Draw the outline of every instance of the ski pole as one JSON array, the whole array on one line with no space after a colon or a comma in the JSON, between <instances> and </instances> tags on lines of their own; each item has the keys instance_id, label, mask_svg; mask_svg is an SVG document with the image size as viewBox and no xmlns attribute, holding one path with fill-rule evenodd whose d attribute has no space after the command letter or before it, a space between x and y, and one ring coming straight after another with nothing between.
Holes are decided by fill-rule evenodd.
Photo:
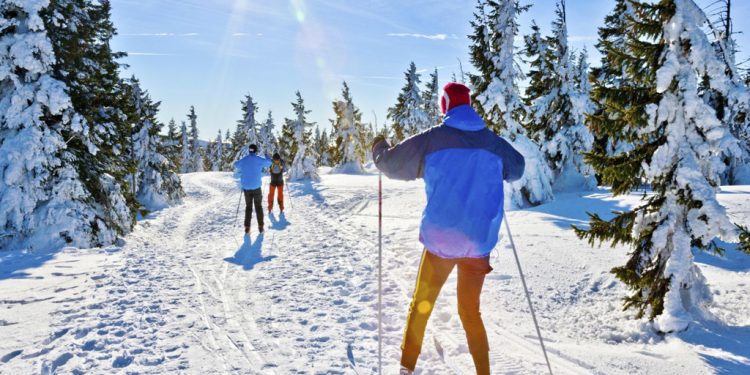
<instances>
[{"instance_id":1,"label":"ski pole","mask_svg":"<svg viewBox=\"0 0 750 375\"><path fill-rule=\"evenodd\" d=\"M237 222L239 210L242 199L243 192L241 191L240 190L240 195L237 206L236 213L234 221L234 225L236 228L236 222Z\"/></svg>"},{"instance_id":2,"label":"ski pole","mask_svg":"<svg viewBox=\"0 0 750 375\"><path fill-rule=\"evenodd\" d=\"M378 192L378 201L379 199L378 208L378 373L382 375L382 172L379 171Z\"/></svg>"},{"instance_id":3,"label":"ski pole","mask_svg":"<svg viewBox=\"0 0 750 375\"><path fill-rule=\"evenodd\" d=\"M551 366L543 340L540 328L536 316L535 312L527 285L525 279L515 245L513 239L505 210L503 213L505 224L507 230L509 241L511 245L521 280L525 293L536 330L550 375L554 374L553 373Z\"/></svg>"},{"instance_id":4,"label":"ski pole","mask_svg":"<svg viewBox=\"0 0 750 375\"><path fill-rule=\"evenodd\" d=\"M240 206L242 200L243 192L241 189L240 194L240 195L237 206L236 213L233 225L233 231L235 227L236 229L236 223L237 223ZM232 237L234 240L237 246L238 247L239 247L239 243L237 240L235 235L233 233Z\"/></svg>"}]
</instances>

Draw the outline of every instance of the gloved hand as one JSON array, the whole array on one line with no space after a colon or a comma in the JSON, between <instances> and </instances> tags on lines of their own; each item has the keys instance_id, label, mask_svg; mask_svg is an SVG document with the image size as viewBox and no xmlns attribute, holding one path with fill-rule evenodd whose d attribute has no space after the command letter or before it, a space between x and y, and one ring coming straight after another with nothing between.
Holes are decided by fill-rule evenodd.
<instances>
[{"instance_id":1,"label":"gloved hand","mask_svg":"<svg viewBox=\"0 0 750 375\"><path fill-rule=\"evenodd\" d=\"M373 148L378 144L381 142L386 141L386 137L381 134L382 135L377 135L374 139L372 143L371 148Z\"/></svg>"}]
</instances>

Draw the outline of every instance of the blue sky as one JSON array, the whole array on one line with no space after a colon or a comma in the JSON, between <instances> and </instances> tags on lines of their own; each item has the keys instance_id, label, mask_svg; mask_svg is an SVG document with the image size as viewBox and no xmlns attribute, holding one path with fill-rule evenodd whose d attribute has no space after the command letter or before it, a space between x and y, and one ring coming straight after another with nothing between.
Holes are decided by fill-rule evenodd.
<instances>
[{"instance_id":1,"label":"blue sky","mask_svg":"<svg viewBox=\"0 0 750 375\"><path fill-rule=\"evenodd\" d=\"M346 80L365 121L384 123L387 108L393 104L404 82L404 72L412 60L424 72L423 81L434 68L438 68L441 86L450 80L451 73L459 71L459 58L467 72L471 70L468 53L470 26L475 1L410 0L406 1L360 0L113 0L113 20L120 34L113 41L115 50L129 52L127 75L135 74L154 99L162 101L160 119L165 123L173 117L178 121L184 120L190 105L195 105L202 139L214 138L218 130L234 129L241 116L240 100L249 92L260 106L259 121L264 120L268 110L272 110L279 130L284 117L291 117L291 104L296 90L300 90L311 112L310 119L327 129L333 114L331 101L340 96L342 81ZM577 50L587 46L594 65L599 59L594 47L597 29L613 6L614 0L567 0L570 45ZM538 0L520 19L522 33L527 33L533 18L546 33L554 16L555 0ZM735 2L734 15L750 14L750 2ZM749 31L747 18L735 16L736 31ZM746 33L737 36L739 47L750 46ZM742 50L737 61L744 60L748 54Z\"/></svg>"}]
</instances>

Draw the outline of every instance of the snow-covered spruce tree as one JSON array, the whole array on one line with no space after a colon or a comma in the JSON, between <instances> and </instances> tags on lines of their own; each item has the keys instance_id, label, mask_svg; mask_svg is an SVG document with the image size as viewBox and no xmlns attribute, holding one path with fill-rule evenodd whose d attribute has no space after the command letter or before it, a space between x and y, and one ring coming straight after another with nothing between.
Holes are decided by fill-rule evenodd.
<instances>
[{"instance_id":1,"label":"snow-covered spruce tree","mask_svg":"<svg viewBox=\"0 0 750 375\"><path fill-rule=\"evenodd\" d=\"M526 161L524 176L519 180L512 183L511 199L514 206L538 205L553 199L552 186L553 175L539 146L528 138L525 128L520 125L525 109L516 83L524 77L514 57L514 39L518 31L517 17L529 6L520 6L517 0L501 2L482 0L478 2L472 25L474 31L471 36L471 61L479 73L470 76L476 108L491 129L509 141L524 157Z\"/></svg>"},{"instance_id":2,"label":"snow-covered spruce tree","mask_svg":"<svg viewBox=\"0 0 750 375\"><path fill-rule=\"evenodd\" d=\"M442 116L439 104L439 90L440 92L438 77L438 71L437 68L431 73L429 81L428 81L425 89L422 94L423 98L424 111L427 116L427 122L429 127L439 125L442 121Z\"/></svg>"},{"instance_id":3,"label":"snow-covered spruce tree","mask_svg":"<svg viewBox=\"0 0 750 375\"><path fill-rule=\"evenodd\" d=\"M388 118L392 120L393 138L393 142L397 143L430 127L437 124L428 124L429 118L427 114L424 110L423 98L420 92L420 76L417 72L416 65L411 61L410 67L405 73L406 84L402 89L398 96L396 105L388 109Z\"/></svg>"},{"instance_id":4,"label":"snow-covered spruce tree","mask_svg":"<svg viewBox=\"0 0 750 375\"><path fill-rule=\"evenodd\" d=\"M333 107L336 117L332 122L333 128L333 136L335 140L336 149L334 159L337 162L333 172L346 173L363 173L363 168L364 156L361 136L362 126L361 113L358 108L354 105L350 90L346 82L343 82L342 93L343 100L334 100Z\"/></svg>"},{"instance_id":5,"label":"snow-covered spruce tree","mask_svg":"<svg viewBox=\"0 0 750 375\"><path fill-rule=\"evenodd\" d=\"M591 85L589 80L590 68L588 61L588 52L585 47L578 55L577 60L573 65L574 69L573 74L575 93L571 99L573 101L574 115L578 124L585 124L586 116L594 111L594 105L591 99Z\"/></svg>"},{"instance_id":6,"label":"snow-covered spruce tree","mask_svg":"<svg viewBox=\"0 0 750 375\"><path fill-rule=\"evenodd\" d=\"M161 154L162 150L160 133L161 127L156 118L160 103L152 101L148 92L141 89L139 81L134 77L127 82L130 88L132 121L133 125L131 138L132 144L130 157L136 166L135 173L131 174L132 184L138 202L147 210L152 211L167 207L179 202L184 195L179 177L176 172L176 168L166 156Z\"/></svg>"},{"instance_id":7,"label":"snow-covered spruce tree","mask_svg":"<svg viewBox=\"0 0 750 375\"><path fill-rule=\"evenodd\" d=\"M189 135L185 121L182 121L181 130L181 134L180 147L181 151L180 166L180 173L190 173L195 171L192 168L193 159L191 145Z\"/></svg>"},{"instance_id":8,"label":"snow-covered spruce tree","mask_svg":"<svg viewBox=\"0 0 750 375\"><path fill-rule=\"evenodd\" d=\"M204 153L205 157L202 158L203 164L203 171L212 171L213 163L212 157L214 153L215 145L215 140L208 140L206 144Z\"/></svg>"},{"instance_id":9,"label":"snow-covered spruce tree","mask_svg":"<svg viewBox=\"0 0 750 375\"><path fill-rule=\"evenodd\" d=\"M287 161L291 161L295 158L297 150L298 149L296 140L294 135L293 120L285 118L282 126L281 133L278 140L278 151L283 159Z\"/></svg>"},{"instance_id":10,"label":"snow-covered spruce tree","mask_svg":"<svg viewBox=\"0 0 750 375\"><path fill-rule=\"evenodd\" d=\"M222 171L224 167L224 155L223 142L222 137L221 130L219 130L216 138L213 144L212 153L210 154L211 166L210 171Z\"/></svg>"},{"instance_id":11,"label":"snow-covered spruce tree","mask_svg":"<svg viewBox=\"0 0 750 375\"><path fill-rule=\"evenodd\" d=\"M331 148L329 137L327 132L328 131L324 129L318 140L316 144L316 150L318 150L319 154L317 165L321 166L330 166L331 164L330 148Z\"/></svg>"},{"instance_id":12,"label":"snow-covered spruce tree","mask_svg":"<svg viewBox=\"0 0 750 375\"><path fill-rule=\"evenodd\" d=\"M274 134L275 126L272 113L269 109L266 121L259 127L258 136L259 148L263 151L262 155L270 158L276 152L278 148L276 138Z\"/></svg>"},{"instance_id":13,"label":"snow-covered spruce tree","mask_svg":"<svg viewBox=\"0 0 750 375\"><path fill-rule=\"evenodd\" d=\"M248 150L250 144L255 144L259 147L257 155L264 155L266 150L261 147L258 137L258 124L255 117L258 111L257 103L253 101L251 95L247 94L241 102L242 108L242 119L238 120L237 129L235 134L236 142L235 156L235 160L239 160L248 155L249 151Z\"/></svg>"},{"instance_id":14,"label":"snow-covered spruce tree","mask_svg":"<svg viewBox=\"0 0 750 375\"><path fill-rule=\"evenodd\" d=\"M714 3L716 22L712 22L706 16L706 24L709 28L712 39L711 44L719 61L723 63L724 72L730 80L726 83L722 82L718 85L710 79L709 75L704 76L700 86L702 96L705 102L715 109L720 119L729 126L731 132L740 142L739 146L742 152L732 157L726 155L725 160L728 167L722 177L722 184L750 184L750 101L750 91L747 86L742 80L737 67L735 55L737 47L733 37L733 29L730 0L723 0Z\"/></svg>"},{"instance_id":15,"label":"snow-covered spruce tree","mask_svg":"<svg viewBox=\"0 0 750 375\"><path fill-rule=\"evenodd\" d=\"M162 143L162 147L164 147L164 154L175 167L177 172L181 170L181 148L180 137L175 120L172 118L168 124L168 131Z\"/></svg>"},{"instance_id":16,"label":"snow-covered spruce tree","mask_svg":"<svg viewBox=\"0 0 750 375\"><path fill-rule=\"evenodd\" d=\"M292 103L294 113L297 117L292 120L286 118L286 122L290 124L293 131L294 140L297 147L293 160L289 169L288 176L288 180L300 180L304 179L319 180L317 169L316 160L317 156L315 151L310 146L310 137L311 127L316 124L307 122L306 116L310 113L310 110L306 110L301 94L298 90L296 93L297 101Z\"/></svg>"},{"instance_id":17,"label":"snow-covered spruce tree","mask_svg":"<svg viewBox=\"0 0 750 375\"><path fill-rule=\"evenodd\" d=\"M120 63L116 60L125 57L124 53L113 51L110 44L116 32L110 17L111 6L108 0L96 1L71 0L67 1L51 1L49 6L41 13L55 52L54 77L65 83L75 111L86 120L88 132L82 137L66 137L67 149L76 156L74 163L95 208L98 219L95 227L99 244L111 244L116 238L114 234L123 234L129 232L135 222L135 210L139 205L129 186L128 177L136 166L128 157L131 140L131 125L128 120L129 99L126 88L119 76Z\"/></svg>"},{"instance_id":18,"label":"snow-covered spruce tree","mask_svg":"<svg viewBox=\"0 0 750 375\"><path fill-rule=\"evenodd\" d=\"M8 0L0 3L0 113L0 249L7 250L29 249L40 250L60 247L66 244L81 247L94 245L115 235L105 226L97 230L97 224L102 223L75 167L76 155L66 148L66 140L72 137L83 137L87 132L86 125L81 116L75 113L64 83L52 76L55 57L52 44L40 14L48 5L48 1Z\"/></svg>"},{"instance_id":19,"label":"snow-covered spruce tree","mask_svg":"<svg viewBox=\"0 0 750 375\"><path fill-rule=\"evenodd\" d=\"M197 116L195 112L194 106L191 106L187 117L190 123L190 157L191 155L190 167L192 172L203 172L204 168L203 157L204 157L202 147L200 146L199 133L197 126Z\"/></svg>"},{"instance_id":20,"label":"snow-covered spruce tree","mask_svg":"<svg viewBox=\"0 0 750 375\"><path fill-rule=\"evenodd\" d=\"M744 231L742 238L715 197L724 167L721 155L738 150L737 141L708 105L699 97L698 84L705 73L717 81L725 79L722 69L714 70L715 54L701 47L707 43L705 34L700 29L705 17L693 0L663 0L655 4L628 0L628 6L632 8L624 19L625 55L618 51L605 57L617 62L630 85L610 88L595 81L594 98L605 113L593 118L596 132L607 132L614 137L632 140L633 151L612 155L602 150L594 150L587 158L616 195L626 194L639 186L643 180L650 184L654 194L644 196L642 205L629 211L616 213L610 221L591 213L590 229L576 229L577 234L591 243L607 241L629 244L632 249L628 263L611 271L634 292L625 299L625 308L636 308L638 318L646 316L655 321L655 329L663 333L684 330L692 318L690 313L705 314L704 306L711 298L701 271L693 262L692 248L721 252L713 241L718 237L726 241L745 240L744 249L750 249L750 239Z\"/></svg>"},{"instance_id":21,"label":"snow-covered spruce tree","mask_svg":"<svg viewBox=\"0 0 750 375\"><path fill-rule=\"evenodd\" d=\"M224 134L223 154L222 171L233 171L233 165L234 159L233 161L232 146L232 136L231 132L228 128Z\"/></svg>"},{"instance_id":22,"label":"snow-covered spruce tree","mask_svg":"<svg viewBox=\"0 0 750 375\"><path fill-rule=\"evenodd\" d=\"M604 25L598 29L598 39L596 46L602 56L599 65L591 69L590 78L592 85L590 96L594 106L587 116L587 123L594 136L594 145L593 150L594 154L623 155L632 149L632 143L635 135L620 112L610 107L617 105L623 105L622 98L612 101L615 96L619 96L631 89L640 92L648 92L653 82L638 82L629 80L624 69L623 60L628 54L625 35L628 31L627 17L632 17L632 9L628 0L617 0L613 11L605 17Z\"/></svg>"},{"instance_id":23,"label":"snow-covered spruce tree","mask_svg":"<svg viewBox=\"0 0 750 375\"><path fill-rule=\"evenodd\" d=\"M529 132L529 136L540 144L554 175L553 189L560 190L575 188L590 188L597 185L592 170L584 161L583 154L592 148L593 138L583 122L585 109L575 107L579 104L580 93L576 92L574 71L567 40L567 30L564 0L559 0L556 10L556 18L552 25L552 35L542 39L538 26L533 23L531 35L525 37L526 44L525 51L531 67L529 76L530 80L525 99L528 109L525 119L525 124Z\"/></svg>"}]
</instances>

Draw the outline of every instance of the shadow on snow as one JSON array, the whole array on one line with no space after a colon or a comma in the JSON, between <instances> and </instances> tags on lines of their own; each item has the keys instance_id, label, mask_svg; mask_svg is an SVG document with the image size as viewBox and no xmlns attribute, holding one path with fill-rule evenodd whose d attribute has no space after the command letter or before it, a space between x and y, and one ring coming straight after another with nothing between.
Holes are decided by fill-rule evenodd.
<instances>
[{"instance_id":1,"label":"shadow on snow","mask_svg":"<svg viewBox=\"0 0 750 375\"><path fill-rule=\"evenodd\" d=\"M315 183L308 179L304 179L306 180L288 182L287 184L289 187L289 195L292 197L297 197L305 195L310 195L315 203L321 205L325 203L325 199L320 192L319 187L319 183ZM291 208L294 208L293 200L290 199ZM294 187L294 192L292 191L291 187Z\"/></svg>"},{"instance_id":2,"label":"shadow on snow","mask_svg":"<svg viewBox=\"0 0 750 375\"><path fill-rule=\"evenodd\" d=\"M253 269L257 264L269 261L277 257L275 256L262 256L262 247L264 240L264 234L259 234L254 242L251 240L250 236L245 234L243 243L237 251L232 257L223 259L230 263L242 266L244 270L248 271Z\"/></svg>"},{"instance_id":3,"label":"shadow on snow","mask_svg":"<svg viewBox=\"0 0 750 375\"><path fill-rule=\"evenodd\" d=\"M750 366L750 326L729 326L713 321L692 322L690 329L678 335L682 340L696 346L695 350L705 362L711 366L717 374L736 374L747 373Z\"/></svg>"},{"instance_id":4,"label":"shadow on snow","mask_svg":"<svg viewBox=\"0 0 750 375\"><path fill-rule=\"evenodd\" d=\"M604 219L609 219L614 217L613 211L623 211L630 208L628 204L623 204L619 198L613 198L609 190L605 189L597 189L593 191L556 193L554 201L535 207L526 208L521 211L527 211L544 213L553 217L544 219L551 222L560 228L566 230L572 230L571 225L576 225L582 228L588 228L589 218L588 212L597 214ZM635 195L641 195L643 194L633 193Z\"/></svg>"},{"instance_id":5,"label":"shadow on snow","mask_svg":"<svg viewBox=\"0 0 750 375\"><path fill-rule=\"evenodd\" d=\"M749 255L737 250L737 244L726 243L722 241L716 240L716 242L721 248L725 249L725 254L721 256L698 250L693 251L694 256L697 263L708 265L728 271L735 272L750 272L750 255Z\"/></svg>"},{"instance_id":6,"label":"shadow on snow","mask_svg":"<svg viewBox=\"0 0 750 375\"><path fill-rule=\"evenodd\" d=\"M0 280L13 279L26 279L31 277L27 270L33 269L41 267L54 258L58 253L68 250L79 250L76 248L68 247L64 243L52 241L54 244L38 250L12 250L5 252L4 249L0 249ZM156 218L162 210L155 210L144 216L138 214L137 219L138 225ZM123 243L119 237L114 244L93 249L102 249L106 252L115 252L121 250ZM36 277L37 279L43 277Z\"/></svg>"},{"instance_id":7,"label":"shadow on snow","mask_svg":"<svg viewBox=\"0 0 750 375\"><path fill-rule=\"evenodd\" d=\"M279 215L278 220L273 212L268 213L268 217L271 223L270 229L281 231L286 229L291 223L287 220L285 215L282 211Z\"/></svg>"}]
</instances>

